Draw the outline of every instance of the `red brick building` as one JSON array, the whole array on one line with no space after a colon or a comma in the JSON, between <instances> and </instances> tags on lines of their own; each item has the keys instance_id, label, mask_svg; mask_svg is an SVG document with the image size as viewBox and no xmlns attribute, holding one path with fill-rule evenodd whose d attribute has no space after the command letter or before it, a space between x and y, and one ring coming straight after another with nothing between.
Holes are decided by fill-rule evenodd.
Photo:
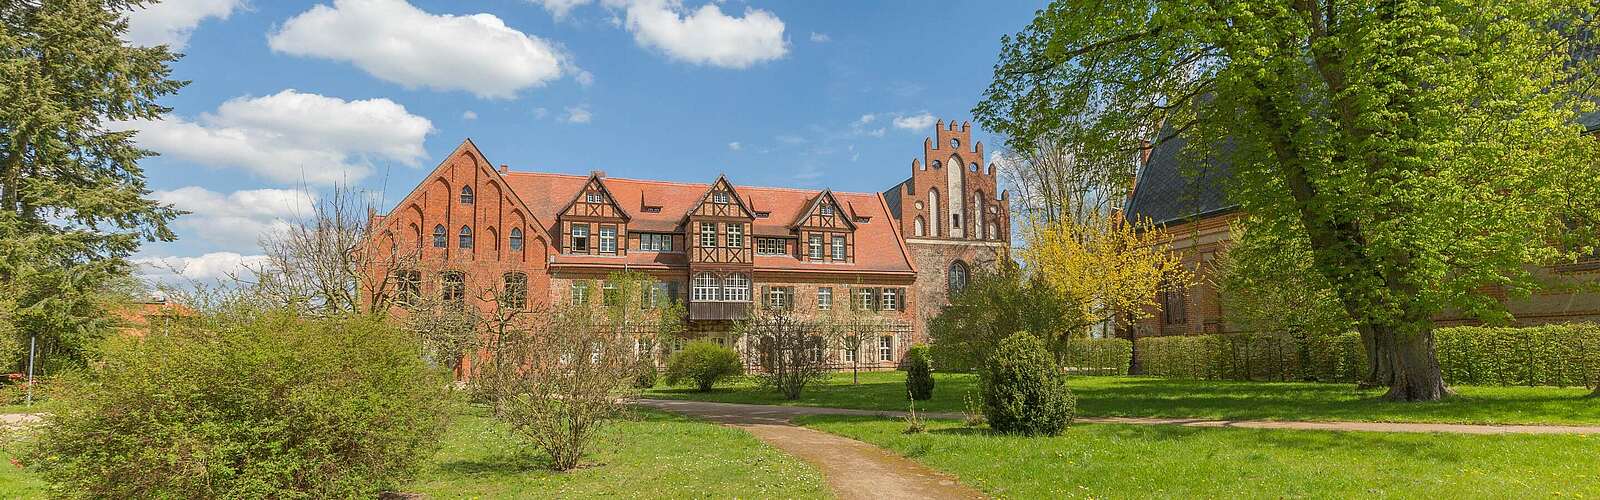
<instances>
[{"instance_id":1,"label":"red brick building","mask_svg":"<svg viewBox=\"0 0 1600 500\"><path fill-rule=\"evenodd\" d=\"M1208 278L1217 255L1226 250L1231 222L1240 216L1238 205L1227 199L1223 186L1231 171L1231 166L1221 160L1181 166L1179 160L1186 143L1181 135L1161 143L1150 152L1140 167L1135 190L1126 207L1129 216L1148 219L1165 228L1170 236L1169 244L1195 274L1195 283L1186 289L1162 294L1150 316L1135 325L1132 333L1140 337L1237 332L1241 329L1231 322L1219 292ZM1547 291L1512 300L1503 293L1497 295L1520 325L1580 321L1600 322L1600 294L1568 291ZM1536 271L1537 272L1600 281L1600 259ZM1474 319L1463 314L1446 312L1435 319L1435 325L1446 326L1476 323ZM1600 111L1579 117L1588 134L1600 141Z\"/></svg>"},{"instance_id":2,"label":"red brick building","mask_svg":"<svg viewBox=\"0 0 1600 500\"><path fill-rule=\"evenodd\" d=\"M817 314L852 305L878 311L892 325L865 351L871 363L892 367L910 344L926 342L925 323L946 303L949 289L963 286L975 267L990 265L1004 255L1010 238L1008 195L997 190L995 165L986 164L982 144L971 142L970 125L939 122L934 136L924 140L922 157L911 161L911 178L879 194L740 185L736 173L699 183L613 178L598 170L586 176L496 168L470 140L464 141L386 215L374 215L373 226L380 245L420 257L412 269L401 269L409 293L436 294L446 300L475 300L481 309L494 306L468 290L526 290L527 302L585 303L611 272L642 271L659 281L658 292L686 304L691 335L726 344L737 342L733 325L761 306L790 306L799 314Z\"/></svg>"}]
</instances>

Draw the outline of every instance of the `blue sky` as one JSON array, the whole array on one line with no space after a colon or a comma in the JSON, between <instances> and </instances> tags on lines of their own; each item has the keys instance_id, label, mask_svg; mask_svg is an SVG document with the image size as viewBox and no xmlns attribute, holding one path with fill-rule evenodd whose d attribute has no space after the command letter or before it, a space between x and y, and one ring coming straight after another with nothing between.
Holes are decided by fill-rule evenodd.
<instances>
[{"instance_id":1,"label":"blue sky","mask_svg":"<svg viewBox=\"0 0 1600 500\"><path fill-rule=\"evenodd\" d=\"M193 83L162 102L174 110L160 123L134 123L140 144L163 155L143 161L155 197L196 213L178 221L179 242L146 244L139 261L182 268L190 278L210 278L260 253L254 238L292 219L337 182L384 195L387 210L462 140L471 138L492 161L515 169L583 174L599 168L612 176L706 182L725 172L735 183L878 192L905 178L936 118L966 120L990 79L1001 36L1022 29L1043 2L794 2L670 0L349 0L314 2L227 0L174 0L131 16L130 44L173 44L186 56L173 65L174 77ZM993 147L999 142L980 132L979 139Z\"/></svg>"}]
</instances>

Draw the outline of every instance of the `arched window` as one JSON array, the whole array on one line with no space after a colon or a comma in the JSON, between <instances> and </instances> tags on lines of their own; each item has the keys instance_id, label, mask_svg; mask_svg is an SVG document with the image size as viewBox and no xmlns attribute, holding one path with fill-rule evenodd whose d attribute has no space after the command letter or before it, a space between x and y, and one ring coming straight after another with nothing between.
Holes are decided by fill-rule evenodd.
<instances>
[{"instance_id":1,"label":"arched window","mask_svg":"<svg viewBox=\"0 0 1600 500\"><path fill-rule=\"evenodd\" d=\"M987 230L986 239L1000 239L1000 234L999 234L997 225L993 223L990 223Z\"/></svg>"},{"instance_id":2,"label":"arched window","mask_svg":"<svg viewBox=\"0 0 1600 500\"><path fill-rule=\"evenodd\" d=\"M941 228L939 212L941 207L938 188L930 188L928 193L930 221L934 224L928 231L929 236L937 237L941 235L940 226Z\"/></svg>"},{"instance_id":3,"label":"arched window","mask_svg":"<svg viewBox=\"0 0 1600 500\"><path fill-rule=\"evenodd\" d=\"M509 240L509 248L513 251L521 251L523 247L523 233L520 228L513 228L510 233Z\"/></svg>"},{"instance_id":4,"label":"arched window","mask_svg":"<svg viewBox=\"0 0 1600 500\"><path fill-rule=\"evenodd\" d=\"M968 266L963 262L958 260L951 263L948 271L949 289L949 294L953 296L961 291L967 286L969 278L969 271Z\"/></svg>"},{"instance_id":5,"label":"arched window","mask_svg":"<svg viewBox=\"0 0 1600 500\"><path fill-rule=\"evenodd\" d=\"M940 169L942 165L941 161L937 160L934 160L930 162L930 164L934 169Z\"/></svg>"},{"instance_id":6,"label":"arched window","mask_svg":"<svg viewBox=\"0 0 1600 500\"><path fill-rule=\"evenodd\" d=\"M921 216L917 216L914 220L914 235L919 237L926 236L926 226L924 218Z\"/></svg>"},{"instance_id":7,"label":"arched window","mask_svg":"<svg viewBox=\"0 0 1600 500\"><path fill-rule=\"evenodd\" d=\"M724 301L730 301L745 302L750 301L750 281L747 275L735 273L729 275L724 278L722 295Z\"/></svg>"},{"instance_id":8,"label":"arched window","mask_svg":"<svg viewBox=\"0 0 1600 500\"><path fill-rule=\"evenodd\" d=\"M446 302L459 302L465 299L465 277L464 273L457 271L447 271L441 274L441 298Z\"/></svg>"},{"instance_id":9,"label":"arched window","mask_svg":"<svg viewBox=\"0 0 1600 500\"><path fill-rule=\"evenodd\" d=\"M460 203L469 205L474 203L474 193L470 186L465 186L461 188L460 197Z\"/></svg>"},{"instance_id":10,"label":"arched window","mask_svg":"<svg viewBox=\"0 0 1600 500\"><path fill-rule=\"evenodd\" d=\"M975 162L974 162L969 165L969 170L972 172L979 172L980 168L979 164Z\"/></svg>"},{"instance_id":11,"label":"arched window","mask_svg":"<svg viewBox=\"0 0 1600 500\"><path fill-rule=\"evenodd\" d=\"M433 246L439 248L445 248L447 245L447 231L444 225L436 225L433 231Z\"/></svg>"},{"instance_id":12,"label":"arched window","mask_svg":"<svg viewBox=\"0 0 1600 500\"><path fill-rule=\"evenodd\" d=\"M720 299L718 279L711 273L707 272L703 272L695 275L693 279L693 300L697 302L708 301L716 301Z\"/></svg>"},{"instance_id":13,"label":"arched window","mask_svg":"<svg viewBox=\"0 0 1600 500\"><path fill-rule=\"evenodd\" d=\"M527 277L524 273L518 272L510 272L503 275L505 301L505 306L517 309L522 309L526 307L527 301Z\"/></svg>"},{"instance_id":14,"label":"arched window","mask_svg":"<svg viewBox=\"0 0 1600 500\"><path fill-rule=\"evenodd\" d=\"M473 244L472 229L468 226L463 226L459 232L459 239L458 246L461 248L472 248Z\"/></svg>"}]
</instances>

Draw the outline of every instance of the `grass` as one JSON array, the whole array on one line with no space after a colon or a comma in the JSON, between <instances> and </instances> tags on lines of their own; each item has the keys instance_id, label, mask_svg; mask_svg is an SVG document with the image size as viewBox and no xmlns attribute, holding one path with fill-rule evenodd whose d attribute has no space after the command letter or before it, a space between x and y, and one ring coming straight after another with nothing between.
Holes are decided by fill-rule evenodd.
<instances>
[{"instance_id":1,"label":"grass","mask_svg":"<svg viewBox=\"0 0 1600 500\"><path fill-rule=\"evenodd\" d=\"M931 420L927 434L905 434L905 422L873 417L813 416L796 420L805 426L878 445L958 477L960 481L997 497L1034 498L1425 498L1524 498L1562 496L1590 498L1600 494L1600 435L1579 436L1523 435L1495 436L1189 428L1177 426L1073 425L1062 436L1026 438L995 435L946 420Z\"/></svg>"},{"instance_id":2,"label":"grass","mask_svg":"<svg viewBox=\"0 0 1600 500\"><path fill-rule=\"evenodd\" d=\"M1356 390L1353 385L1286 382L1247 382L1176 380L1141 377L1071 377L1069 384L1077 397L1080 416L1124 416L1232 419L1465 423L1474 424L1545 424L1600 425L1600 400L1584 398L1590 391L1580 388L1528 387L1457 387L1458 396L1443 401L1426 403L1392 403L1379 400L1382 390ZM903 371L861 373L861 385L852 385L850 373L833 374L826 382L807 389L800 400L790 401L745 379L705 394L685 388L656 388L645 392L647 397L741 403L836 407L876 410L905 410L906 401ZM933 400L917 403L921 412L960 412L965 394L977 392L976 376L962 373L937 373Z\"/></svg>"},{"instance_id":3,"label":"grass","mask_svg":"<svg viewBox=\"0 0 1600 500\"><path fill-rule=\"evenodd\" d=\"M576 470L560 473L545 470L546 458L518 443L505 426L478 409L467 409L455 418L437 453L404 490L424 494L429 498L584 498L607 497L638 498L828 498L821 474L809 464L764 444L743 431L651 410L638 410L633 418L607 427L595 452ZM34 474L4 462L11 457L0 449L0 498L45 498L44 483Z\"/></svg>"}]
</instances>

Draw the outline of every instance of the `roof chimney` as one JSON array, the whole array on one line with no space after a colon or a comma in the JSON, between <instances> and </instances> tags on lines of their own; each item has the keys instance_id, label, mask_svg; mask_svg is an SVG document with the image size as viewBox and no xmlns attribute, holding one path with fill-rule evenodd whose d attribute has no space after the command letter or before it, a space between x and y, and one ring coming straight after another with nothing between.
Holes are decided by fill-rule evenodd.
<instances>
[{"instance_id":1,"label":"roof chimney","mask_svg":"<svg viewBox=\"0 0 1600 500\"><path fill-rule=\"evenodd\" d=\"M601 170L591 170L591 176L602 178L606 177L605 171Z\"/></svg>"},{"instance_id":2,"label":"roof chimney","mask_svg":"<svg viewBox=\"0 0 1600 500\"><path fill-rule=\"evenodd\" d=\"M501 174L504 174L509 172L509 168L507 164L502 164L499 166L499 170Z\"/></svg>"}]
</instances>

